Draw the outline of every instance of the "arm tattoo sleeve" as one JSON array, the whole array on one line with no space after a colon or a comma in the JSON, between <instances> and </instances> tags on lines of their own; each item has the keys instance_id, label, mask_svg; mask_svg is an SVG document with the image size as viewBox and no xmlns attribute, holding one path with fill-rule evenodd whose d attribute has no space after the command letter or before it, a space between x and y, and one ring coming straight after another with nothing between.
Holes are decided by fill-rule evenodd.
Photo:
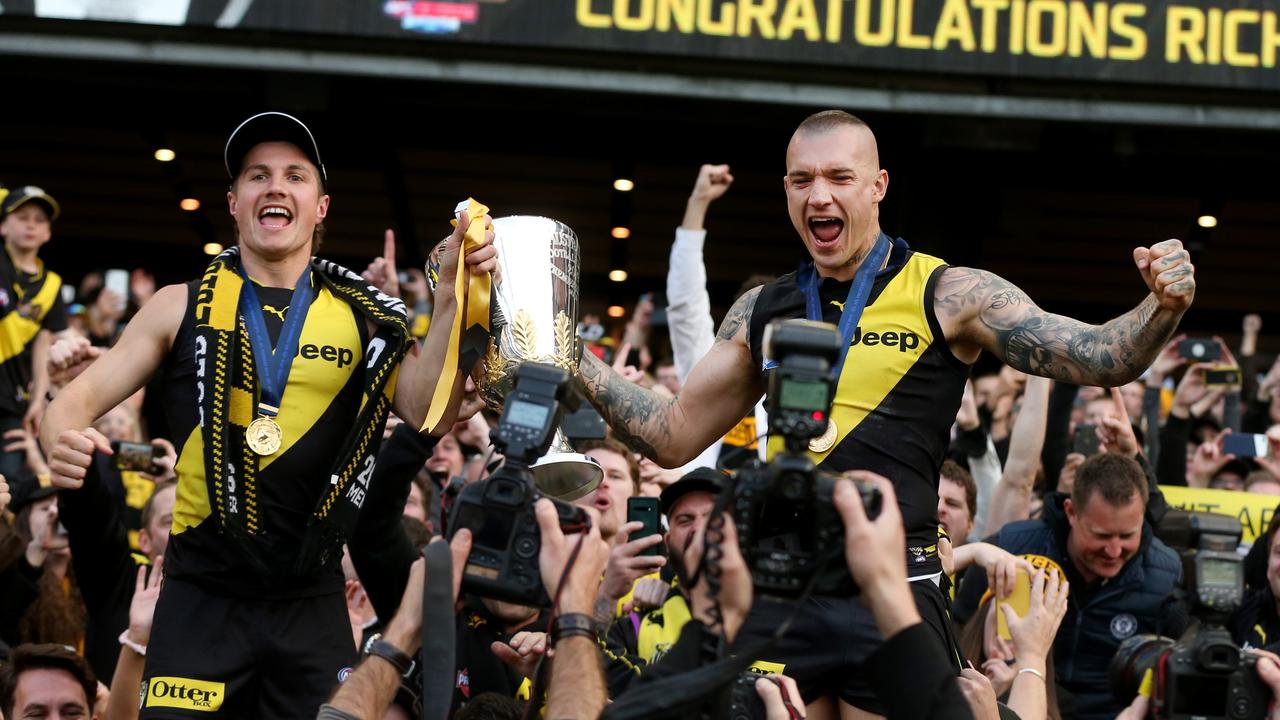
<instances>
[{"instance_id":1,"label":"arm tattoo sleeve","mask_svg":"<svg viewBox=\"0 0 1280 720\"><path fill-rule=\"evenodd\" d=\"M672 443L673 433L671 426L673 415L680 412L676 399L663 397L622 378L605 363L590 353L584 353L579 373L585 393L620 439L631 448L656 461L663 450ZM746 344L752 309L760 288L743 295L730 310L723 322L715 342L741 342Z\"/></svg>"},{"instance_id":2,"label":"arm tattoo sleeve","mask_svg":"<svg viewBox=\"0 0 1280 720\"><path fill-rule=\"evenodd\" d=\"M994 352L1011 366L1026 372L1076 384L1114 386L1133 381L1147 368L1176 329L1179 316L1160 308L1154 296L1150 295L1134 309L1098 327L1041 310L1023 291L994 274L963 268L949 268L939 282L935 296L935 307L941 316L974 318L969 335L978 337L982 346Z\"/></svg>"}]
</instances>

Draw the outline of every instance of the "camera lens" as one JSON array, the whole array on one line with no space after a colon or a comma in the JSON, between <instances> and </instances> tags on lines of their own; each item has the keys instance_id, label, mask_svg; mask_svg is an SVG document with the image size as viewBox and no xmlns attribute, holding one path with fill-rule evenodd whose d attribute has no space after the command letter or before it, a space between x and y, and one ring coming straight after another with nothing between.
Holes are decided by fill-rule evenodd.
<instances>
[{"instance_id":1,"label":"camera lens","mask_svg":"<svg viewBox=\"0 0 1280 720\"><path fill-rule=\"evenodd\" d=\"M1160 657L1171 649L1175 640L1151 634L1143 634L1130 637L1122 643L1113 657L1108 670L1109 685L1113 696L1117 701L1128 703L1137 695L1140 683L1146 671L1154 668Z\"/></svg>"}]
</instances>

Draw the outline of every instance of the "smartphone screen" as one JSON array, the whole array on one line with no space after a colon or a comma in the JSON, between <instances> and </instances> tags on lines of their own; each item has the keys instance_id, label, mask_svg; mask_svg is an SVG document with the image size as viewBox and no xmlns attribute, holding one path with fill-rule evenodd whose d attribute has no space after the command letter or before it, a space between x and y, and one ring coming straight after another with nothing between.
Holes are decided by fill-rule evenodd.
<instances>
[{"instance_id":1,"label":"smartphone screen","mask_svg":"<svg viewBox=\"0 0 1280 720\"><path fill-rule=\"evenodd\" d=\"M159 470L154 461L158 447L150 444L114 441L111 444L114 454L115 465L118 469L136 471L151 474L157 474Z\"/></svg>"},{"instance_id":2,"label":"smartphone screen","mask_svg":"<svg viewBox=\"0 0 1280 720\"><path fill-rule=\"evenodd\" d=\"M628 497L627 512L627 522L638 521L644 523L643 527L631 534L629 539L634 540L661 533L659 499L645 496ZM658 555L660 543L641 551L640 555Z\"/></svg>"},{"instance_id":3,"label":"smartphone screen","mask_svg":"<svg viewBox=\"0 0 1280 720\"><path fill-rule=\"evenodd\" d=\"M1224 453L1232 454L1238 457L1262 457L1268 455L1269 445L1266 435L1258 434L1230 433L1222 436Z\"/></svg>"},{"instance_id":4,"label":"smartphone screen","mask_svg":"<svg viewBox=\"0 0 1280 720\"><path fill-rule=\"evenodd\" d=\"M113 291L118 296L121 309L127 303L129 296L129 275L128 271L121 269L109 269L104 274L104 285L105 289Z\"/></svg>"},{"instance_id":5,"label":"smartphone screen","mask_svg":"<svg viewBox=\"0 0 1280 720\"><path fill-rule=\"evenodd\" d=\"M1073 436L1073 451L1081 454L1088 458L1098 453L1100 449L1100 442L1098 438L1095 425L1091 424L1081 424L1076 427Z\"/></svg>"},{"instance_id":6,"label":"smartphone screen","mask_svg":"<svg viewBox=\"0 0 1280 720\"><path fill-rule=\"evenodd\" d=\"M1016 574L1012 593L1006 598L1000 601L1000 604L1008 604L1019 617L1024 617L1029 612L1030 606L1031 576L1024 569L1019 569ZM997 607L996 611L998 636L1003 639L1011 640L1012 638L1008 628L1004 612Z\"/></svg>"}]
</instances>

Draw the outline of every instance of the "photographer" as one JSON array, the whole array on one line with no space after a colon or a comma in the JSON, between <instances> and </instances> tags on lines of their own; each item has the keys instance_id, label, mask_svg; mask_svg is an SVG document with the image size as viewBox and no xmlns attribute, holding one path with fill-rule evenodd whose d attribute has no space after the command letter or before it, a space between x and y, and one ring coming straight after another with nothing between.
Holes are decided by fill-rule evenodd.
<instances>
[{"instance_id":1,"label":"photographer","mask_svg":"<svg viewBox=\"0 0 1280 720\"><path fill-rule=\"evenodd\" d=\"M1149 491L1147 477L1138 462L1121 455L1103 452L1081 464L1070 496L1055 494L1046 500L1042 519L1008 524L988 541L1012 553L1043 555L1062 567L1071 586L1072 601L1054 642L1057 681L1077 698L1080 718L1112 719L1122 709L1107 689L1107 668L1122 641L1136 634L1153 632L1176 637L1185 630L1186 610L1173 595L1182 578L1181 564L1177 555L1153 534L1153 529L1145 517ZM973 618L981 594L989 587L985 572L971 570L965 577L953 611L959 622Z\"/></svg>"},{"instance_id":2,"label":"photographer","mask_svg":"<svg viewBox=\"0 0 1280 720\"><path fill-rule=\"evenodd\" d=\"M884 641L867 662L872 687L884 703L890 720L945 720L975 718L986 720L997 717L997 701L987 678L969 668L958 678L952 669L945 640L921 620L898 553L906 535L891 482L867 472L853 472L853 479L874 485L883 495L883 510L875 520L869 520L850 479L838 481L833 499L845 527L845 555L850 571L863 590L858 601L868 608ZM707 679L700 674L706 671L702 647L710 640L713 644L723 638L728 656L747 650L738 634L754 601L751 573L739 549L738 533L729 514L724 515L718 550L719 592L713 594L703 562L708 526L697 531L683 556L683 565L699 577L689 594L692 617L682 631L679 640L662 659L644 670L630 695L610 706L602 720L618 717L686 718L709 706L713 717L723 717L729 686L709 690L694 698L674 689L674 685L687 685ZM766 706L767 717L806 717L803 708L793 708L795 714L780 714L778 698L771 689L757 682L756 693L771 702ZM785 702L799 706L794 683L782 681L789 690ZM679 693L681 705L669 699Z\"/></svg>"}]
</instances>

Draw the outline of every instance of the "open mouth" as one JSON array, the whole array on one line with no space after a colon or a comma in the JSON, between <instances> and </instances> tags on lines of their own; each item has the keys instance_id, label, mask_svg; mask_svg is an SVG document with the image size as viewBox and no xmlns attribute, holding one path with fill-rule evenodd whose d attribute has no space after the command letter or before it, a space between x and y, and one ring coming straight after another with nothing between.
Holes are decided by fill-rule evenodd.
<instances>
[{"instance_id":1,"label":"open mouth","mask_svg":"<svg viewBox=\"0 0 1280 720\"><path fill-rule=\"evenodd\" d=\"M811 217L808 221L808 226L812 235L819 243L826 244L835 242L840 236L844 227L844 222L838 218L830 217Z\"/></svg>"},{"instance_id":2,"label":"open mouth","mask_svg":"<svg viewBox=\"0 0 1280 720\"><path fill-rule=\"evenodd\" d=\"M258 218L261 225L268 228L284 228L291 224L293 220L293 215L287 208L272 205L264 207L259 211Z\"/></svg>"},{"instance_id":3,"label":"open mouth","mask_svg":"<svg viewBox=\"0 0 1280 720\"><path fill-rule=\"evenodd\" d=\"M603 496L597 496L593 503L594 507L602 514L608 510L612 506L612 502L610 498Z\"/></svg>"}]
</instances>

